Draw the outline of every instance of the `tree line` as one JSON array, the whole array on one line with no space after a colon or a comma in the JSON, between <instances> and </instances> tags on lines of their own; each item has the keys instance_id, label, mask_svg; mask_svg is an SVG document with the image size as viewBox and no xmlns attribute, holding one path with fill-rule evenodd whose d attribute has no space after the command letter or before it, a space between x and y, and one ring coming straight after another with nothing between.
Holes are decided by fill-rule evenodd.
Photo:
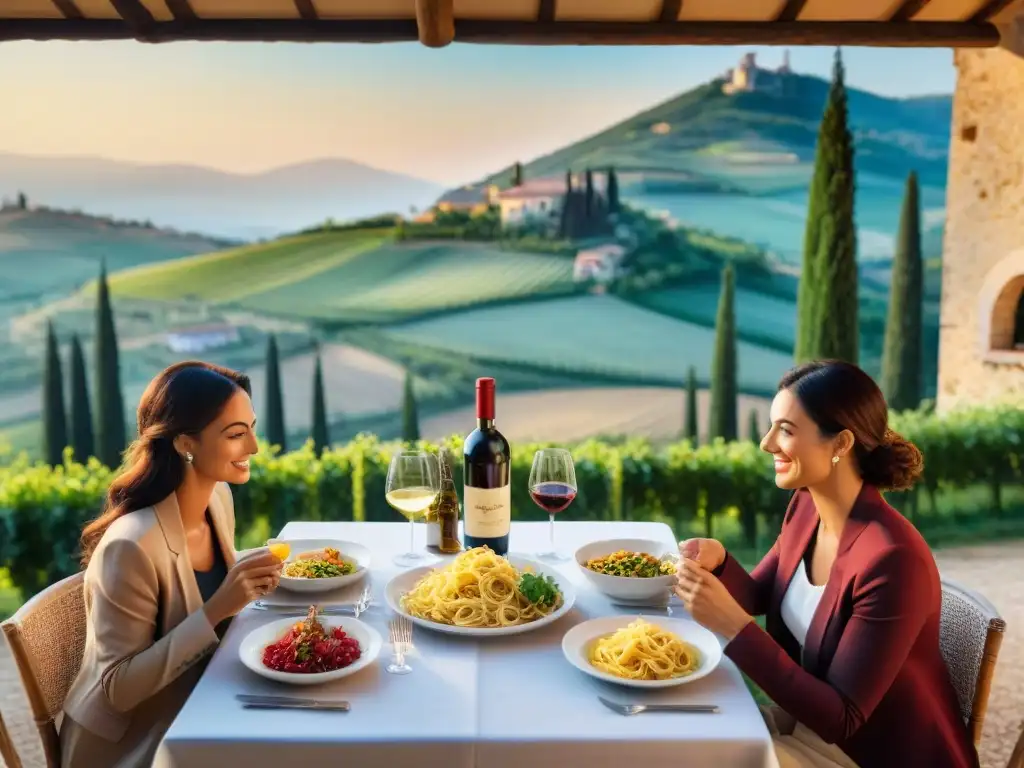
<instances>
[{"instance_id":1,"label":"tree line","mask_svg":"<svg viewBox=\"0 0 1024 768\"><path fill-rule=\"evenodd\" d=\"M808 208L797 308L797 336L794 356L797 363L818 359L841 359L858 365L860 343L858 317L858 278L854 208L855 175L853 138L848 127L848 108L841 54L837 49L830 89L819 130ZM920 199L917 175L912 171L907 178L895 250L879 383L891 409L899 411L918 408L922 399L923 266L920 227ZM716 324L716 337L710 384L709 436L732 441L738 438L735 296L735 277L732 263L724 267ZM686 385L686 412L683 436L696 444L698 437L695 370L691 366ZM748 434L753 441L761 439L756 410L749 411Z\"/></svg>"}]
</instances>

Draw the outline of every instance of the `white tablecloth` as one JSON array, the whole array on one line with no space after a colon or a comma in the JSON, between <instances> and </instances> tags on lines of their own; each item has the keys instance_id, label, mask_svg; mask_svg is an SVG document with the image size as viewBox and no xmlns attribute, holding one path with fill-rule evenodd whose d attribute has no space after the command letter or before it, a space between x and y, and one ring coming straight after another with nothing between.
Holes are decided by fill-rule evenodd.
<instances>
[{"instance_id":1,"label":"white tablecloth","mask_svg":"<svg viewBox=\"0 0 1024 768\"><path fill-rule=\"evenodd\" d=\"M636 691L595 681L566 662L560 646L563 633L582 620L618 612L603 595L593 590L572 561L558 567L578 589L574 610L553 624L524 635L481 640L449 636L414 627L410 675L391 675L384 668L392 655L386 627L390 612L383 600L383 585L400 570L390 560L409 546L408 524L292 522L284 527L281 538L339 538L361 542L373 551L370 576L375 605L360 617L378 629L386 641L377 664L353 676L320 686L284 686L255 675L241 664L237 653L241 639L256 626L281 616L248 608L237 616L187 703L167 733L154 764L155 768L276 768L313 765L324 759L331 766L529 768L642 765L772 768L776 764L769 733L738 670L728 658L707 678L659 692ZM569 555L581 544L602 538L633 537L674 541L668 525L648 522L557 522L557 542ZM349 700L350 713L243 709L234 697L237 692L291 694ZM617 701L713 702L722 710L717 714L646 713L628 718L609 711L597 699L598 694ZM547 523L513 523L510 552L528 556L547 547Z\"/></svg>"}]
</instances>

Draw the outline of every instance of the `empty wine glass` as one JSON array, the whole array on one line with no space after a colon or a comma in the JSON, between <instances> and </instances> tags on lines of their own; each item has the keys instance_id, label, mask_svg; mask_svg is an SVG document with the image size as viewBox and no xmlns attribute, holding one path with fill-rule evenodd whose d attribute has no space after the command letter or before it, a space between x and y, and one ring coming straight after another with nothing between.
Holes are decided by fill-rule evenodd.
<instances>
[{"instance_id":1,"label":"empty wine glass","mask_svg":"<svg viewBox=\"0 0 1024 768\"><path fill-rule=\"evenodd\" d=\"M535 453L529 479L529 493L534 502L548 513L550 534L550 551L539 553L537 558L552 562L563 562L570 559L555 548L555 530L554 521L555 515L568 507L577 495L577 486L572 456L567 450L556 448L540 449Z\"/></svg>"},{"instance_id":2,"label":"empty wine glass","mask_svg":"<svg viewBox=\"0 0 1024 768\"><path fill-rule=\"evenodd\" d=\"M412 567L437 559L415 550L415 520L424 518L428 509L438 496L440 489L439 467L436 456L421 450L404 450L397 453L391 458L386 481L386 499L389 505L410 521L410 547L409 552L395 556L394 562L401 567Z\"/></svg>"}]
</instances>

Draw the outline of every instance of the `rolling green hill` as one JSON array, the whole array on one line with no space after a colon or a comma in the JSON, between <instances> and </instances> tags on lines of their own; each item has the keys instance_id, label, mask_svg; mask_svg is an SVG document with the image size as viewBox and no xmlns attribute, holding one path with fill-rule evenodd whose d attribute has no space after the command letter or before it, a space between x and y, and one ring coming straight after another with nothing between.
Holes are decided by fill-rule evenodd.
<instances>
[{"instance_id":1,"label":"rolling green hill","mask_svg":"<svg viewBox=\"0 0 1024 768\"><path fill-rule=\"evenodd\" d=\"M525 177L563 174L568 169L616 167L619 171L645 171L664 176L664 181L698 191L771 192L805 186L809 177L818 128L829 84L821 78L796 74L783 76L758 73L761 82L779 82L779 90L724 94L720 78L664 102L578 142L524 164ZM852 131L855 135L857 171L901 181L910 169L917 169L923 185L945 186L952 97L942 96L895 99L848 88ZM505 168L484 181L508 186L512 168Z\"/></svg>"},{"instance_id":2,"label":"rolling green hill","mask_svg":"<svg viewBox=\"0 0 1024 768\"><path fill-rule=\"evenodd\" d=\"M378 229L307 234L125 271L111 276L111 291L118 297L170 301L190 299L217 305L227 305L292 319L337 323L384 323L487 303L573 293L572 258L504 250L495 244L450 242L398 243L391 240L387 231Z\"/></svg>"},{"instance_id":3,"label":"rolling green hill","mask_svg":"<svg viewBox=\"0 0 1024 768\"><path fill-rule=\"evenodd\" d=\"M228 241L153 227L145 222L124 222L67 211L48 209L0 209L0 319L4 319L19 311L65 296L97 277L101 259L105 261L110 272L136 266L177 259L183 256L223 249Z\"/></svg>"}]
</instances>

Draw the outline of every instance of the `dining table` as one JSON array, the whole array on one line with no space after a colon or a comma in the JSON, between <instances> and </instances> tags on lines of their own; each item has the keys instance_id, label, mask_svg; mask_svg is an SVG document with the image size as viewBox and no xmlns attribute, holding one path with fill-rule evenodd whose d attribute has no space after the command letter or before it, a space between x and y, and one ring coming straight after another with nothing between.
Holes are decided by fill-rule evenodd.
<instances>
[{"instance_id":1,"label":"dining table","mask_svg":"<svg viewBox=\"0 0 1024 768\"><path fill-rule=\"evenodd\" d=\"M618 538L649 539L676 547L672 529L664 523L645 521L557 521L557 545L570 559L552 566L576 589L576 604L560 620L518 635L476 638L446 634L414 625L411 648L405 657L413 672L399 676L385 671L392 654L387 623L395 616L384 599L385 583L403 570L391 560L410 546L408 523L295 521L285 524L277 539L334 539L361 543L373 553L366 581L373 597L359 619L379 631L385 643L375 663L349 676L314 686L294 686L260 677L241 663L239 649L244 637L262 624L282 618L282 614L250 604L232 622L187 701L166 733L156 755L153 768L277 768L318 765L435 768L531 768L657 766L696 768L778 768L771 737L755 700L737 667L726 655L710 675L686 684L654 690L640 690L599 681L570 665L560 644L565 633L577 623L599 616L645 614L653 622L664 610L618 606L591 585L571 554L588 542ZM350 711L246 709L235 697L240 694L284 694L350 702ZM513 521L508 554L529 558L549 548L547 523ZM601 703L599 696L620 703L694 703L718 705L715 713L646 712L626 717ZM688 617L681 603L674 598L670 604L673 617ZM455 556L433 553L438 566Z\"/></svg>"}]
</instances>

